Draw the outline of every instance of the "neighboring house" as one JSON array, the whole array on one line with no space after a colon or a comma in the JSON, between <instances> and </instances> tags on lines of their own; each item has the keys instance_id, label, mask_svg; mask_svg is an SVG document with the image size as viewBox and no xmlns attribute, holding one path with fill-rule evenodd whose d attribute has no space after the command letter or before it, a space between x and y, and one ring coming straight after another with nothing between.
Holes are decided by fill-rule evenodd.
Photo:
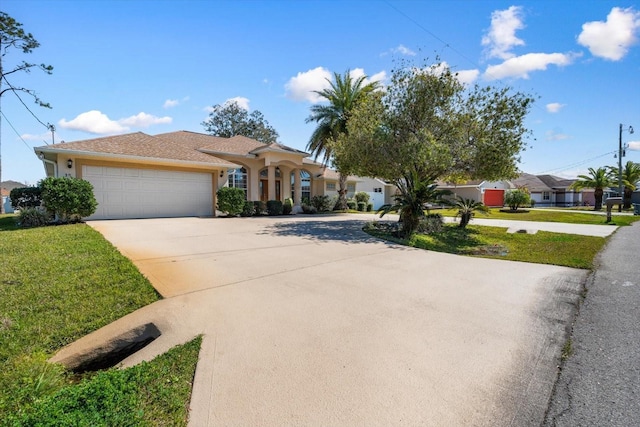
<instances>
[{"instance_id":1,"label":"neighboring house","mask_svg":"<svg viewBox=\"0 0 640 427\"><path fill-rule=\"evenodd\" d=\"M26 185L18 182L9 180L10 181L3 181L0 185L0 190L2 197L2 201L4 208L4 213L13 213L14 210L11 204L10 197L10 192L15 188L22 188L26 187Z\"/></svg>"},{"instance_id":2,"label":"neighboring house","mask_svg":"<svg viewBox=\"0 0 640 427\"><path fill-rule=\"evenodd\" d=\"M44 146L33 148L43 162L47 176L66 176L82 178L90 182L99 205L96 212L90 219L139 218L216 215L216 191L224 186L240 188L245 192L247 200L282 200L291 197L297 207L305 199L317 195L337 195L338 174L307 158L309 154L277 143L267 144L241 136L225 138L185 131L179 131L151 136L140 132ZM357 178L349 177L347 184L351 197L357 190Z\"/></svg>"},{"instance_id":3,"label":"neighboring house","mask_svg":"<svg viewBox=\"0 0 640 427\"><path fill-rule=\"evenodd\" d=\"M504 206L504 194L506 190L515 188L510 181L496 181L496 182L480 180L470 181L461 184L457 184L442 182L438 183L438 189L448 190L452 192L454 197L458 196L480 202L490 207L500 207Z\"/></svg>"},{"instance_id":4,"label":"neighboring house","mask_svg":"<svg viewBox=\"0 0 640 427\"><path fill-rule=\"evenodd\" d=\"M512 180L513 184L519 187L526 187L529 191L532 199L537 207L560 207L583 206L591 206L595 205L594 189L586 188L579 190L570 189L570 186L577 180L573 179L567 179L551 175L535 175L523 173L516 179ZM608 190L605 189L605 201L609 194Z\"/></svg>"},{"instance_id":5,"label":"neighboring house","mask_svg":"<svg viewBox=\"0 0 640 427\"><path fill-rule=\"evenodd\" d=\"M396 193L396 186L377 178L358 178L361 180L358 184L358 192L365 192L370 195L369 202L373 204L373 211L377 210L382 206L386 204L390 204L394 202L393 199Z\"/></svg>"}]
</instances>

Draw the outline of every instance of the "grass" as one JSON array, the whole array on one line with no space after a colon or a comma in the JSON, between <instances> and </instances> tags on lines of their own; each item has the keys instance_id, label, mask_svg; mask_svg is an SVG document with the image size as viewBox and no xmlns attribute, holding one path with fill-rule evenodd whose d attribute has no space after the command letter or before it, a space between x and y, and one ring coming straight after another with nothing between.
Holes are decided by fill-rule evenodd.
<instances>
[{"instance_id":1,"label":"grass","mask_svg":"<svg viewBox=\"0 0 640 427\"><path fill-rule=\"evenodd\" d=\"M535 234L513 233L506 233L506 228L469 225L464 230L455 225L445 225L442 232L427 235L416 234L409 239L398 239L382 233L368 231L373 235L413 247L429 250L464 255L564 266L585 269L592 269L595 256L605 243L605 239L601 237L584 236L540 231Z\"/></svg>"},{"instance_id":2,"label":"grass","mask_svg":"<svg viewBox=\"0 0 640 427\"><path fill-rule=\"evenodd\" d=\"M640 220L640 216L617 215L613 215L610 223L606 223L606 215L599 215L570 211L561 211L529 210L528 212L516 213L502 212L497 208L491 208L489 214L485 215L476 215L476 218L517 220L526 221L553 222L559 222L575 224L588 224L609 225L626 226L636 221ZM452 217L456 215L456 210L446 209L434 211L443 215Z\"/></svg>"},{"instance_id":3,"label":"grass","mask_svg":"<svg viewBox=\"0 0 640 427\"><path fill-rule=\"evenodd\" d=\"M60 366L48 364L46 360L60 348L97 329L139 308L158 300L159 296L150 284L130 261L124 257L96 231L84 224L78 224L18 230L13 216L0 216L0 332L0 413L0 426L12 414L25 414L57 393L78 393L82 390L92 390L93 385L64 371ZM142 380L173 378L173 373L160 373L152 367L147 369L157 374L141 375ZM185 405L184 392L170 399ZM135 375L117 373L129 371L108 370L104 375ZM157 423L174 425L173 417ZM167 403L158 403L158 410L162 411ZM195 366L195 361L190 358L188 362Z\"/></svg>"}]
</instances>

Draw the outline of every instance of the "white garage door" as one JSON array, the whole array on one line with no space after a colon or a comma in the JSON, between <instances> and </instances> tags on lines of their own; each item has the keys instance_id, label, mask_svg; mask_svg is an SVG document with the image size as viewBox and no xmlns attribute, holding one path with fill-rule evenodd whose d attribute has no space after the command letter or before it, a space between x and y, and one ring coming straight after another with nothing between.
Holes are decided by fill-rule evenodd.
<instances>
[{"instance_id":1,"label":"white garage door","mask_svg":"<svg viewBox=\"0 0 640 427\"><path fill-rule=\"evenodd\" d=\"M213 212L212 176L208 173L178 172L172 171L96 166L82 166L82 177L93 185L96 199L98 203L97 212L88 219L152 218L157 217L210 216Z\"/></svg>"}]
</instances>

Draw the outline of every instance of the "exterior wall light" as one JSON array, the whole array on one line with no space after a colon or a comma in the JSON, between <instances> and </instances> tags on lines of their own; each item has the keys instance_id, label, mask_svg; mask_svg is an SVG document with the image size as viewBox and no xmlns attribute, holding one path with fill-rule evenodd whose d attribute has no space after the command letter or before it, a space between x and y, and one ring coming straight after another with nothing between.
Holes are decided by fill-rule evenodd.
<instances>
[{"instance_id":1,"label":"exterior wall light","mask_svg":"<svg viewBox=\"0 0 640 427\"><path fill-rule=\"evenodd\" d=\"M73 166L73 161L72 159L68 159L67 162L67 166L70 170Z\"/></svg>"}]
</instances>

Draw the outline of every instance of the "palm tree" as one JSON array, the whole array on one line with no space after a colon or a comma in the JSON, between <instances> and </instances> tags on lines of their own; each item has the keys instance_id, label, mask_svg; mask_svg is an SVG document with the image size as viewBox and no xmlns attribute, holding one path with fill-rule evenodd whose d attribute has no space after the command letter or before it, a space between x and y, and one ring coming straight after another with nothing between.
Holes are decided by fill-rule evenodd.
<instances>
[{"instance_id":1,"label":"palm tree","mask_svg":"<svg viewBox=\"0 0 640 427\"><path fill-rule=\"evenodd\" d=\"M472 199L466 199L460 196L458 196L452 204L453 207L458 209L457 215L460 219L459 227L462 228L466 228L466 227L477 211L485 213L488 213L489 211L488 207L483 204L482 202L478 202Z\"/></svg>"},{"instance_id":2,"label":"palm tree","mask_svg":"<svg viewBox=\"0 0 640 427\"><path fill-rule=\"evenodd\" d=\"M593 168L589 168L589 175L579 175L577 180L569 187L578 190L585 188L591 188L595 189L594 195L595 199L595 203L594 210L598 211L602 209L602 203L604 188L611 186L613 181L609 172L606 168L601 167L596 170Z\"/></svg>"},{"instance_id":3,"label":"palm tree","mask_svg":"<svg viewBox=\"0 0 640 427\"><path fill-rule=\"evenodd\" d=\"M384 205L377 210L381 217L388 213L398 212L402 226L401 235L407 238L417 230L421 219L425 216L424 212L426 203L439 203L444 202L443 197L452 193L448 190L442 190L436 189L437 184L423 182L417 179L414 184L401 181L398 188L398 193L394 199L395 203ZM413 192L408 190L408 185L413 185L415 189Z\"/></svg>"},{"instance_id":4,"label":"palm tree","mask_svg":"<svg viewBox=\"0 0 640 427\"><path fill-rule=\"evenodd\" d=\"M316 104L311 107L311 113L306 122L315 122L319 124L312 134L306 148L317 158L322 155L325 166L331 161L335 161L332 141L336 139L338 135L347 133L347 121L356 104L368 94L378 87L378 82L365 83L366 75L353 79L348 69L343 75L334 73L335 82L329 81L330 87L323 90L314 92L329 102L328 105L322 104ZM338 167L339 178L338 205L339 209L347 209L346 201L347 187L346 189L347 173Z\"/></svg>"},{"instance_id":5,"label":"palm tree","mask_svg":"<svg viewBox=\"0 0 640 427\"><path fill-rule=\"evenodd\" d=\"M631 206L631 200L633 192L635 191L640 180L640 164L629 161L628 160L622 170L622 185L624 186L623 197L623 208L628 210ZM618 167L609 166L609 173L614 180L613 184L618 185Z\"/></svg>"}]
</instances>

